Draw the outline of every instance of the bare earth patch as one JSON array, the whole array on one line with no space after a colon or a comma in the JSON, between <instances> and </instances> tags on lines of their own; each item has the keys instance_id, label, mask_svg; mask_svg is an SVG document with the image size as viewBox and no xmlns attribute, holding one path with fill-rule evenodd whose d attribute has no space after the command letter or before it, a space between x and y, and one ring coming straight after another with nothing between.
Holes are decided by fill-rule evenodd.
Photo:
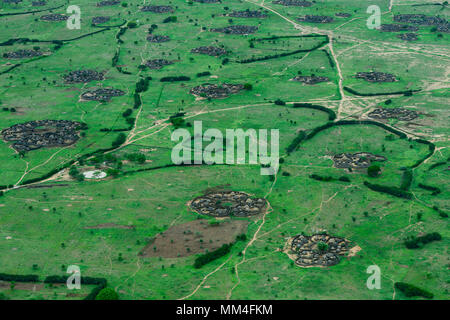
<instances>
[{"instance_id":1,"label":"bare earth patch","mask_svg":"<svg viewBox=\"0 0 450 320\"><path fill-rule=\"evenodd\" d=\"M203 219L199 219L194 221L183 224L173 226L166 231L157 235L141 252L140 255L146 257L156 257L171 258L184 257L204 252L208 250L210 252L219 248L224 244L234 242L237 236L246 232L247 226L249 222L244 220L231 220L229 219L220 221Z\"/></svg>"}]
</instances>

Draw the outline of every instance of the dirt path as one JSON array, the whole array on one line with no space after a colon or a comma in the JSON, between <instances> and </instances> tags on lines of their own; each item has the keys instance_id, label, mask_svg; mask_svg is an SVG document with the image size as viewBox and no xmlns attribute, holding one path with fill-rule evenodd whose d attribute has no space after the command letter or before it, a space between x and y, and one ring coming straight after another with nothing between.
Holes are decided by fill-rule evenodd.
<instances>
[{"instance_id":1,"label":"dirt path","mask_svg":"<svg viewBox=\"0 0 450 320\"><path fill-rule=\"evenodd\" d=\"M265 223L267 214L268 214L272 211L272 207L271 207L269 202L267 201L268 207L262 218L262 221L252 238L247 244L242 252L242 256L243 256L240 262L236 263L234 267L236 276L238 280L236 284L231 288L226 297L227 301L228 300L230 299L235 288L241 283L239 275L238 267L245 262L246 262L246 253L248 248L257 240L258 236L259 233ZM270 195L277 181L277 175L275 175L275 178L270 189L264 198L267 200L267 197Z\"/></svg>"},{"instance_id":2,"label":"dirt path","mask_svg":"<svg viewBox=\"0 0 450 320\"><path fill-rule=\"evenodd\" d=\"M203 278L199 285L194 289L194 291L187 295L181 298L177 299L178 300L183 300L187 299L196 293L201 287L208 278L212 275L218 271L231 259L232 255L230 255L228 259L219 266L216 269L209 273L205 276Z\"/></svg>"}]
</instances>

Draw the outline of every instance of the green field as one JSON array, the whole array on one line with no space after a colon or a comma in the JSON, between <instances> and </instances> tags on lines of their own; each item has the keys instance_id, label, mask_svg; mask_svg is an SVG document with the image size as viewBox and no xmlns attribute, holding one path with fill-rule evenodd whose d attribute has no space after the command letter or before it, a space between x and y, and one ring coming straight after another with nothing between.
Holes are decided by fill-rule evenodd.
<instances>
[{"instance_id":1,"label":"green field","mask_svg":"<svg viewBox=\"0 0 450 320\"><path fill-rule=\"evenodd\" d=\"M94 1L80 0L81 30L69 30L64 22L43 22L39 17L52 13L67 14L68 1L56 0L35 8L30 0L12 4L0 0L0 130L35 120L71 120L87 124L75 144L19 152L0 134L0 274L37 275L42 282L49 275L66 276L67 265L79 265L82 276L104 278L122 299L372 299L389 300L424 299L407 296L393 286L402 281L430 291L436 299L449 300L448 256L450 199L449 86L449 33L420 24L416 41L399 40L398 33L367 29L367 2L342 0L315 1L311 7L285 6L262 0L230 0L211 4L181 0L123 1L117 5L98 7ZM198 255L175 258L146 257L139 254L153 238L175 226L199 219L222 221L201 215L189 208L188 202L212 190L241 191L269 202L266 213L246 218L227 217L249 221L245 239L234 242L230 252L197 269L193 266ZM172 117L178 113L183 119L181 127L192 133L194 121L202 121L203 129L279 129L280 170L274 177L260 175L260 165L215 165L173 166L171 134L176 128ZM283 251L290 237L325 233L349 240L361 250L330 267L301 268ZM45 284L33 285L3 281L0 275L0 297L12 299L84 299L95 286L83 284L81 290L68 290L62 285ZM381 7L381 24L393 24L395 14L422 14L450 19L449 5L422 5L430 1L404 1L374 0L369 4ZM335 154L366 152L385 157L377 177L369 177L367 169L349 171L332 165ZM251 87L222 99L200 99L189 93L192 88L205 84L247 84ZM417 112L415 120L373 119L367 115L376 108L404 108ZM368 189L367 183L400 188L405 171L412 173L408 199ZM104 80L85 83L65 83L63 76L71 71L89 69L104 73ZM108 101L84 101L79 96L88 90L110 87L126 92ZM405 239L438 232L443 238L412 250L405 247ZM375 83L354 77L359 72L386 72L395 75L396 82ZM234 26L257 26L257 32L247 35L210 32L211 28ZM368 290L366 269L373 264L381 269L381 289ZM218 57L192 53L192 49L202 46L223 47L227 53ZM250 9L265 12L266 18L230 18L227 13ZM331 16L335 21L321 24L296 21L297 17L306 15ZM310 85L290 80L298 75L328 77L328 81ZM11 59L4 54L21 50L43 51L43 56ZM85 172L103 170L109 175L102 179L77 179L73 172ZM170 5L172 13L141 12L143 5ZM150 59L166 59L174 62L158 70L142 66ZM146 41L150 28L153 35L170 36L170 41L158 43ZM136 93L136 84L143 79L150 79L148 89ZM110 21L93 27L92 17L109 16ZM162 83L162 77L186 76L189 80ZM328 113L310 106L299 108L298 103L323 106ZM311 175L335 178L331 181L316 181ZM440 188L436 195L422 185ZM352 15L346 18L334 16L340 11ZM162 22L171 15L176 21ZM125 140L114 143L121 134ZM304 133L306 138L293 144Z\"/></svg>"}]
</instances>

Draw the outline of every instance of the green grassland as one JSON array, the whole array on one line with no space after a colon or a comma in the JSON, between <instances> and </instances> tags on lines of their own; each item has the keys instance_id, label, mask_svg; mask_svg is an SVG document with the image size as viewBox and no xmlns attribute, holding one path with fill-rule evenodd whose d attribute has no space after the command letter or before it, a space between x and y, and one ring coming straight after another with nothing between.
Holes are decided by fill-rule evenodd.
<instances>
[{"instance_id":1,"label":"green grassland","mask_svg":"<svg viewBox=\"0 0 450 320\"><path fill-rule=\"evenodd\" d=\"M31 8L31 0L25 0L17 5L0 3L0 130L29 121L46 119L79 121L88 124L78 142L68 147L43 148L20 155L8 143L0 139L0 273L48 275L65 275L65 266L80 265L82 276L101 277L125 299L408 299L394 287L394 282L405 281L432 292L436 299L449 299L448 256L449 235L448 220L438 212L450 213L449 183L448 33L431 31L432 26L420 26L417 42L406 42L396 37L398 33L367 29L367 3L346 0L318 1L311 7L286 7L267 1L231 1L209 4L180 0L152 1L150 5L171 5L175 12L162 14L139 11L144 1L130 0L116 6L96 7L93 1L79 0L83 22L80 30L68 30L63 22L45 22L38 19L50 11L28 14L5 15L63 6L52 13L66 13L67 1L54 1L43 7ZM213 188L240 191L266 198L271 207L265 215L243 219L250 221L245 241L237 241L228 254L198 269L193 267L196 256L166 259L138 255L152 238L174 225L204 218L189 208L186 203ZM173 125L168 117L183 112L183 128L193 132L194 121L202 121L203 129L279 129L281 168L274 178L260 175L260 165L223 165L173 166L171 159ZM320 232L346 238L362 250L329 268L300 268L282 251L288 239L300 233L308 235ZM302 130L307 134L331 121L365 120L368 112L378 107L404 107L418 112L418 118L409 122L392 119L383 122L390 128L408 135L405 139L373 124L334 125L303 141L290 154L287 149ZM332 155L347 152L368 152L386 157L378 177L369 177L365 171L350 172L333 167ZM47 284L38 290L1 288L0 292L12 299L83 299L91 289L89 285L76 292ZM393 23L394 13L421 13L449 18L448 6L389 6L389 0L370 1L381 8L383 23ZM251 84L251 88L222 99L198 99L188 90L203 83ZM404 170L412 170L411 200L369 190L364 182L400 188ZM67 173L71 164L80 170L114 168L118 175L99 180L75 181ZM105 72L105 80L79 84L64 84L63 75L82 68ZM79 100L82 93L101 86L124 90L125 95L103 102ZM406 249L405 238L438 231L443 239L418 249ZM373 71L393 73L398 81L391 83L371 83L354 77L357 72ZM208 30L231 25L257 26L259 31L250 35L221 34ZM6 59L3 53L36 47L49 54L32 59ZM379 265L383 282L379 291L366 288L367 266ZM231 18L224 15L232 10L266 10L267 18ZM190 53L191 49L201 46L222 46L228 53L218 57ZM296 22L297 17L308 14L333 16L335 22L324 24ZM300 74L328 77L330 81L311 85L289 80ZM133 104L137 81L150 76L149 89L139 94L142 105ZM150 59L167 59L175 62L158 70L139 67ZM294 107L294 103L309 103L326 107L338 116L333 120L322 110ZM157 25L152 34L171 36L168 42L152 43L145 40L152 25ZM316 181L311 175L346 177L351 181ZM109 15L112 19L103 25L91 26L92 17ZM298 51L290 55L246 63L242 60ZM186 76L191 80L161 83L161 77ZM144 154L146 162L127 161L129 154ZM377 96L358 96L342 90L345 85L362 94L382 94ZM86 228L108 223L135 228ZM433 195L418 184L438 187L442 192ZM119 146L111 146L121 132L128 139ZM338 11L352 14L350 18L334 17ZM131 126L122 114L131 108ZM177 22L162 23L168 16L177 16ZM18 38L35 39L31 41L4 42ZM389 93L418 90L411 95ZM136 28L125 27L127 22L136 22ZM429 146L418 138L433 144L434 150L430 153ZM52 172L61 174L44 182ZM196 74L207 71L211 74L199 78ZM274 104L279 99L286 105Z\"/></svg>"}]
</instances>

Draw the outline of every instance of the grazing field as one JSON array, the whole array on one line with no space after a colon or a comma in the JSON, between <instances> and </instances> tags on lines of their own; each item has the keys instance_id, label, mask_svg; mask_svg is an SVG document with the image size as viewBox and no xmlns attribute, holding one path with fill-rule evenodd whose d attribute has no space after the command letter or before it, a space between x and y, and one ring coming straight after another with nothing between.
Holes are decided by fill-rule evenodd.
<instances>
[{"instance_id":1,"label":"grazing field","mask_svg":"<svg viewBox=\"0 0 450 320\"><path fill-rule=\"evenodd\" d=\"M373 0L370 4L380 6L381 29L368 29L367 2L344 0L311 1L307 6L284 5L290 1L236 0L208 3L181 0L123 1L101 6L96 1L80 0L81 29L68 29L65 21L44 21L72 15L66 11L71 2L63 0L47 1L36 7L31 0L0 2L0 268L0 299L90 299L106 285L118 292L120 299L424 299L405 295L396 283L403 282L431 292L435 299L449 299L448 262L450 197L449 90L449 5L418 1ZM195 124L201 122L203 129L279 130L279 171L274 175L260 175L261 164L202 163L177 165L172 161L172 133L180 128L196 137ZM69 265L79 266L82 277L88 277L78 290L68 290L63 282L43 281L49 276L67 277ZM332 242L299 245L302 259L312 254L316 265L300 264L293 258L292 239L321 239L328 234ZM370 290L366 284L368 267L375 265L381 270L381 288ZM223 209L228 214L204 215L192 205L193 199L213 199L201 208ZM441 238L410 249L405 243L436 232ZM235 214L251 211L254 199L264 199L264 207L255 214ZM249 197L241 202L218 198L231 192ZM407 14L421 15L424 20L403 22ZM21 275L36 275L38 282L19 281ZM349 241L348 247L336 248L332 239ZM407 25L407 31L391 31L392 25ZM223 140L223 150L235 148ZM336 258L320 260L327 254L336 254Z\"/></svg>"}]
</instances>

